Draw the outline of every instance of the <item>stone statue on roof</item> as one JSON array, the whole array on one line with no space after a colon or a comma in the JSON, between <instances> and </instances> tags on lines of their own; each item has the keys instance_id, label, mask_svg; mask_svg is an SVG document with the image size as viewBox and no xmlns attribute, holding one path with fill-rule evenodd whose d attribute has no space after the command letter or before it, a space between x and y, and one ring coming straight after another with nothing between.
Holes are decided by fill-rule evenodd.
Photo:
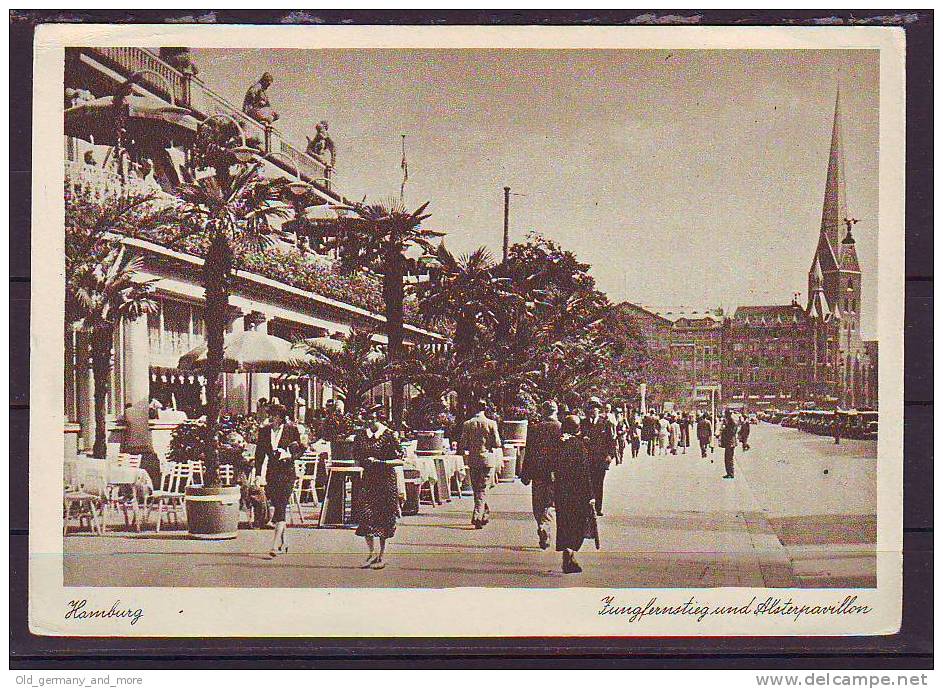
<instances>
[{"instance_id":1,"label":"stone statue on roof","mask_svg":"<svg viewBox=\"0 0 943 689\"><path fill-rule=\"evenodd\" d=\"M273 82L273 77L269 72L265 72L246 92L243 104L243 112L258 122L270 125L276 121L279 117L278 113L272 108L266 91Z\"/></svg>"},{"instance_id":2,"label":"stone statue on roof","mask_svg":"<svg viewBox=\"0 0 943 689\"><path fill-rule=\"evenodd\" d=\"M308 144L306 150L306 154L322 162L330 169L335 168L336 158L336 151L334 142L328 133L329 123L325 120L323 120L316 125L316 134L313 140L308 136Z\"/></svg>"}]
</instances>

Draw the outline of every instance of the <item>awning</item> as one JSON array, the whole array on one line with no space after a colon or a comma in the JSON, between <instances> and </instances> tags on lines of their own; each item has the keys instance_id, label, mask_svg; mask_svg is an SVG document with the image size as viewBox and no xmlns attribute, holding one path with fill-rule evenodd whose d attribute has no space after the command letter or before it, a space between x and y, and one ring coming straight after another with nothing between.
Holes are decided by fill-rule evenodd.
<instances>
[{"instance_id":1,"label":"awning","mask_svg":"<svg viewBox=\"0 0 943 689\"><path fill-rule=\"evenodd\" d=\"M294 371L306 355L304 351L293 346L291 342L275 336L256 331L246 331L226 335L224 339L223 360L223 370L230 373L239 372L255 372L276 373ZM203 369L206 365L208 346L204 343L182 356L178 364L181 369Z\"/></svg>"},{"instance_id":2,"label":"awning","mask_svg":"<svg viewBox=\"0 0 943 689\"><path fill-rule=\"evenodd\" d=\"M128 136L132 141L154 143L163 149L173 143L189 143L195 136L199 122L188 109L167 104L153 96L130 95L124 99L127 115L126 127ZM115 145L117 141L120 111L113 97L109 96L83 102L64 111L65 134L102 145Z\"/></svg>"}]
</instances>

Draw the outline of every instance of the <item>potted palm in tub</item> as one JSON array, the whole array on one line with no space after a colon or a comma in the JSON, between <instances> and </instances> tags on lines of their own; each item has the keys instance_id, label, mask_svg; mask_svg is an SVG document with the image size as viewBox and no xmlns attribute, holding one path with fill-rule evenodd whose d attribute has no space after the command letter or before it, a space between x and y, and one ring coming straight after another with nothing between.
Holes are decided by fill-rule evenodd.
<instances>
[{"instance_id":1,"label":"potted palm in tub","mask_svg":"<svg viewBox=\"0 0 943 689\"><path fill-rule=\"evenodd\" d=\"M186 510L188 530L192 537L200 539L228 539L237 537L239 519L240 486L209 485L205 471L201 481L186 487ZM210 452L207 440L206 424L203 420L183 423L173 431L168 458L170 462L190 464L201 461L205 465ZM235 465L246 447L235 421L224 416L220 421L216 437L215 449L221 461Z\"/></svg>"},{"instance_id":2,"label":"potted palm in tub","mask_svg":"<svg viewBox=\"0 0 943 689\"><path fill-rule=\"evenodd\" d=\"M411 420L411 426L417 429L414 433L417 441L416 452L423 454L440 454L445 452L445 433L455 425L455 417L442 404L440 409L437 405L424 405L419 408Z\"/></svg>"}]
</instances>

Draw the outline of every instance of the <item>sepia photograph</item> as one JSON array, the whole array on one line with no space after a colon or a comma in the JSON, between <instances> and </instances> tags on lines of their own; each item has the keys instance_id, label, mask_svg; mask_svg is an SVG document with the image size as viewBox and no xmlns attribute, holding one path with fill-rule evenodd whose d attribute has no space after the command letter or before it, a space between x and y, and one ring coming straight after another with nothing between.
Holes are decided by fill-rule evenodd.
<instances>
[{"instance_id":1,"label":"sepia photograph","mask_svg":"<svg viewBox=\"0 0 943 689\"><path fill-rule=\"evenodd\" d=\"M403 626L436 630L441 609L491 593L506 601L584 590L581 606L595 625L618 622L618 634L642 633L644 622L709 634L728 624L791 624L807 633L825 633L832 622L869 629L879 607L882 630L900 609L900 406L902 225L902 173L886 153L888 101L901 108L902 44L819 40L762 48L750 40L714 47L603 38L594 48L549 40L448 41L357 42L299 28L284 42L275 26L253 43L246 28L182 27L149 35L143 26L113 32L57 35L49 64L61 59L60 101L46 106L45 159L58 157L64 185L38 231L54 238L45 251L59 279L41 286L52 307L39 325L61 357L44 360L50 406L32 433L64 438L62 459L32 456L31 484L42 481L47 548L62 551L43 563L65 594L53 634L81 620L144 634L150 619L189 631L188 591L219 589L201 602L224 607L246 595L296 596L290 590L363 596L338 627L376 633ZM274 618L255 630L262 635L291 629ZM169 596L167 614L139 602ZM498 632L456 619L455 630Z\"/></svg>"}]
</instances>

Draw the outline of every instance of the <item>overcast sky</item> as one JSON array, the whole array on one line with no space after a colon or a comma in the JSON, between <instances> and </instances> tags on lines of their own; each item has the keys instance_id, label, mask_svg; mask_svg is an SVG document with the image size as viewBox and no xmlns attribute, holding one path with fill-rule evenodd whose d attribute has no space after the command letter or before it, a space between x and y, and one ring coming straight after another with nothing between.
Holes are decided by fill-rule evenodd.
<instances>
[{"instance_id":1,"label":"overcast sky","mask_svg":"<svg viewBox=\"0 0 943 689\"><path fill-rule=\"evenodd\" d=\"M282 118L276 125L301 147L319 119L327 119L338 149L337 182L349 198L398 196L400 180L400 134L406 133L409 176L405 194L409 206L431 201L429 226L449 232L447 244L453 252L469 251L483 244L500 256L504 185L513 187L511 226L512 242L533 228L555 239L590 263L598 284L614 301L629 300L641 304L701 307L788 303L796 290L805 297L806 278L818 235L836 86L840 75L849 212L862 221L855 227L864 285L863 336L875 334L878 196L878 57L876 51L454 50L194 50L201 76L211 87L240 105L245 89L266 69L276 76L269 97Z\"/></svg>"}]
</instances>

